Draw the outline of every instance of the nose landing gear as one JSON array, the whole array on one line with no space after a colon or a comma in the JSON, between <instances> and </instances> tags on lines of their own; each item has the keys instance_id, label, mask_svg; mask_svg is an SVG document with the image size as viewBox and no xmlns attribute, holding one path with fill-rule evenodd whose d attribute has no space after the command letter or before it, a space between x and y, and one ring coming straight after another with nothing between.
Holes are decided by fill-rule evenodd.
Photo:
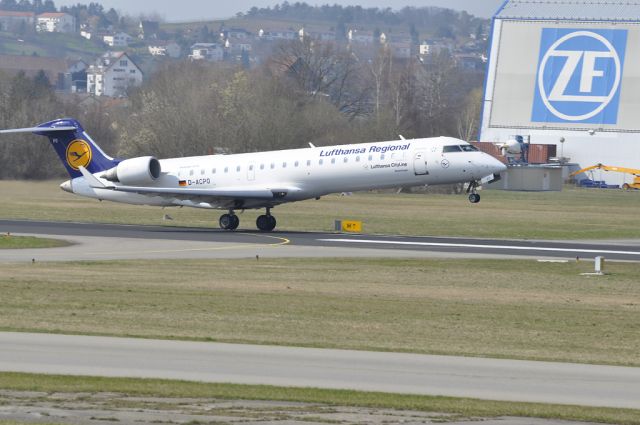
<instances>
[{"instance_id":1,"label":"nose landing gear","mask_svg":"<svg viewBox=\"0 0 640 425\"><path fill-rule=\"evenodd\" d=\"M475 181L470 182L467 191L468 195L469 194L468 198L471 203L476 204L474 203L479 203L481 198L479 194L477 192L477 188L479 185L478 181L473 180Z\"/></svg>"}]
</instances>

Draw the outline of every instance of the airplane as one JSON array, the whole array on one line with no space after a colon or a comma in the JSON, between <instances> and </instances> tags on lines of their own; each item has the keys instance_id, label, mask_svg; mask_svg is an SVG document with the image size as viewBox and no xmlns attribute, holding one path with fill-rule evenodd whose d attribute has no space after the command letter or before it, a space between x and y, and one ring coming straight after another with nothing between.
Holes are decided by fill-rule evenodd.
<instances>
[{"instance_id":1,"label":"airplane","mask_svg":"<svg viewBox=\"0 0 640 425\"><path fill-rule=\"evenodd\" d=\"M66 168L71 178L60 185L62 190L85 197L137 205L178 206L227 210L219 219L220 228L234 231L241 223L235 211L249 209L265 209L265 213L257 218L256 225L260 231L269 232L276 228L276 220L270 210L284 203L320 198L326 194L422 185L468 183L469 202L476 203L481 201L477 189L481 184L496 181L507 167L496 159L464 141L449 137L441 137L407 140L400 136L400 140L380 142L317 147L310 143L308 148L237 154L199 156L163 159L147 156L124 159L115 159L107 155L91 138L76 119L67 118L50 121L30 128L2 130L0 134L28 132L47 137Z\"/></svg>"}]
</instances>

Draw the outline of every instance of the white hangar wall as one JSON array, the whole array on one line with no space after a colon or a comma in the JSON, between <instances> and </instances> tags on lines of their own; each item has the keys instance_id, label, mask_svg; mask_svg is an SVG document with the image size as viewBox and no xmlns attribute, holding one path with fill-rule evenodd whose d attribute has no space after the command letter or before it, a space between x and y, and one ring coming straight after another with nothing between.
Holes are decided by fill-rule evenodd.
<instances>
[{"instance_id":1,"label":"white hangar wall","mask_svg":"<svg viewBox=\"0 0 640 425\"><path fill-rule=\"evenodd\" d=\"M506 2L494 17L490 45L489 66L486 80L480 139L484 142L503 142L517 135L530 136L531 143L557 144L557 152L583 167L599 163L640 169L640 3L627 3L622 11L620 3L607 4L600 1L573 2L566 4L551 1L534 3L521 0L512 0ZM610 185L631 181L631 176L615 173L603 173L593 177L606 180ZM563 146L559 143L561 137L565 139Z\"/></svg>"}]
</instances>

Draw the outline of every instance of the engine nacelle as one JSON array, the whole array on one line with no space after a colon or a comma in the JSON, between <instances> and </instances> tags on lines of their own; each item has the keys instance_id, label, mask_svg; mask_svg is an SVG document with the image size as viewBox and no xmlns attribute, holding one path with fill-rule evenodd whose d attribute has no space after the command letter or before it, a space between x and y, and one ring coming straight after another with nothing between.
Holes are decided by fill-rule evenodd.
<instances>
[{"instance_id":1,"label":"engine nacelle","mask_svg":"<svg viewBox=\"0 0 640 425\"><path fill-rule=\"evenodd\" d=\"M119 182L125 185L147 185L152 183L160 177L161 173L161 167L160 162L154 157L149 156L145 157L139 157L125 160L121 162L115 167L105 172L102 176L108 180L114 182Z\"/></svg>"},{"instance_id":2,"label":"engine nacelle","mask_svg":"<svg viewBox=\"0 0 640 425\"><path fill-rule=\"evenodd\" d=\"M516 140L515 139L511 139L505 142L506 143L497 144L498 147L502 149L503 153L503 155L506 154L520 154L522 150L522 144Z\"/></svg>"}]
</instances>

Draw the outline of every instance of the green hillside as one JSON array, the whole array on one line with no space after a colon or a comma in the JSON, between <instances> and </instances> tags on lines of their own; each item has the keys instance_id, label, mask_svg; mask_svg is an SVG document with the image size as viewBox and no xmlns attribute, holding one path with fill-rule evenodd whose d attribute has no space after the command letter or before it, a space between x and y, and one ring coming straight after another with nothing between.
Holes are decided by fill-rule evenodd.
<instances>
[{"instance_id":1,"label":"green hillside","mask_svg":"<svg viewBox=\"0 0 640 425\"><path fill-rule=\"evenodd\" d=\"M78 57L88 60L92 60L97 56L103 53L105 49L100 43L87 40L76 34L48 33L34 34L30 34L22 36L7 32L0 32L0 54L7 55L36 55L44 57Z\"/></svg>"}]
</instances>

